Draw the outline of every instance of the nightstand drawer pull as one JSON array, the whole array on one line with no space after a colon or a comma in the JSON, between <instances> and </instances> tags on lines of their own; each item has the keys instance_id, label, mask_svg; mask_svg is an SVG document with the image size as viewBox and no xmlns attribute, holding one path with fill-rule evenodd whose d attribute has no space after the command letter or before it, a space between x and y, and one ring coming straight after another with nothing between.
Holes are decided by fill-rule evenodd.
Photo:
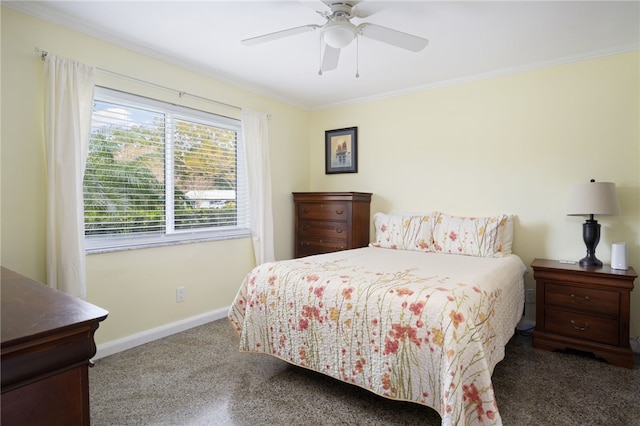
<instances>
[{"instance_id":1,"label":"nightstand drawer pull","mask_svg":"<svg viewBox=\"0 0 640 426\"><path fill-rule=\"evenodd\" d=\"M344 212L344 210L335 210L335 213L338 215L342 215Z\"/></svg>"},{"instance_id":2,"label":"nightstand drawer pull","mask_svg":"<svg viewBox=\"0 0 640 426\"><path fill-rule=\"evenodd\" d=\"M582 304L590 302L590 298L589 296L585 296L581 299L577 298L574 294L571 294L570 296L573 302L573 303Z\"/></svg>"},{"instance_id":3,"label":"nightstand drawer pull","mask_svg":"<svg viewBox=\"0 0 640 426\"><path fill-rule=\"evenodd\" d=\"M585 325L583 326L579 326L574 322L576 321L572 320L570 321L573 327L577 330L584 331L588 329L589 325L589 323L585 323Z\"/></svg>"},{"instance_id":4,"label":"nightstand drawer pull","mask_svg":"<svg viewBox=\"0 0 640 426\"><path fill-rule=\"evenodd\" d=\"M342 233L343 231L343 229L341 228L337 228L335 229L336 233Z\"/></svg>"}]
</instances>

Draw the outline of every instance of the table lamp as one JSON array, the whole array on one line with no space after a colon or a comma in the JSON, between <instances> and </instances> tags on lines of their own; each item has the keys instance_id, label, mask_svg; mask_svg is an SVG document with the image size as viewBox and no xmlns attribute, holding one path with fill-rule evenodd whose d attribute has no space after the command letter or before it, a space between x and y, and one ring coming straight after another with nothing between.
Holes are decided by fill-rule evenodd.
<instances>
[{"instance_id":1,"label":"table lamp","mask_svg":"<svg viewBox=\"0 0 640 426\"><path fill-rule=\"evenodd\" d=\"M597 182L592 178L588 183L575 184L572 190L569 203L568 215L573 216L590 216L583 225L583 237L587 250L587 256L579 261L580 266L595 266L599 267L604 264L595 257L595 250L600 238L600 233L601 225L594 219L594 215L618 215L620 211L615 188L615 184L610 182Z\"/></svg>"}]
</instances>

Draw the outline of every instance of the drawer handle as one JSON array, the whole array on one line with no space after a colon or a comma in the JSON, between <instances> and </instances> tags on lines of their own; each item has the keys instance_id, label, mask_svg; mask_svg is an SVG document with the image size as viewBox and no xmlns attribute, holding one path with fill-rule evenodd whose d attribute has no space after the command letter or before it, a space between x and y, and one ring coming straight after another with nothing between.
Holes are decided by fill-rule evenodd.
<instances>
[{"instance_id":1,"label":"drawer handle","mask_svg":"<svg viewBox=\"0 0 640 426\"><path fill-rule=\"evenodd\" d=\"M302 230L308 230L310 228L309 225L303 225L302 228Z\"/></svg>"},{"instance_id":2,"label":"drawer handle","mask_svg":"<svg viewBox=\"0 0 640 426\"><path fill-rule=\"evenodd\" d=\"M573 327L577 330L584 331L588 329L589 325L589 323L585 323L585 325L583 326L578 326L573 319L572 321L571 319L571 323Z\"/></svg>"},{"instance_id":3,"label":"drawer handle","mask_svg":"<svg viewBox=\"0 0 640 426\"><path fill-rule=\"evenodd\" d=\"M582 304L590 302L590 297L588 296L584 296L583 299L581 299L577 298L574 294L569 295L572 299L573 303Z\"/></svg>"},{"instance_id":4,"label":"drawer handle","mask_svg":"<svg viewBox=\"0 0 640 426\"><path fill-rule=\"evenodd\" d=\"M344 213L344 210L336 210L336 212L335 210L336 214L341 215Z\"/></svg>"},{"instance_id":5,"label":"drawer handle","mask_svg":"<svg viewBox=\"0 0 640 426\"><path fill-rule=\"evenodd\" d=\"M304 214L307 214L311 211L307 208L303 208L302 211Z\"/></svg>"},{"instance_id":6,"label":"drawer handle","mask_svg":"<svg viewBox=\"0 0 640 426\"><path fill-rule=\"evenodd\" d=\"M337 228L335 229L336 233L342 233L343 231L343 229L341 228Z\"/></svg>"}]
</instances>

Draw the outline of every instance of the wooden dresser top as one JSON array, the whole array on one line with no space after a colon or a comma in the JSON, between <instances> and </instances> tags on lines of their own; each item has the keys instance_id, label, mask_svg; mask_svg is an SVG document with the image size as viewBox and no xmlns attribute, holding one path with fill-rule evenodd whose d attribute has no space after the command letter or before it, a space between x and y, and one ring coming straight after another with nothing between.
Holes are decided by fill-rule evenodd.
<instances>
[{"instance_id":1,"label":"wooden dresser top","mask_svg":"<svg viewBox=\"0 0 640 426\"><path fill-rule=\"evenodd\" d=\"M25 340L30 340L40 335L46 335L56 330L76 327L85 323L104 320L108 314L106 310L28 278L6 268L2 267L1 282L1 305L0 310L1 320L1 344L3 348L17 344Z\"/></svg>"}]
</instances>

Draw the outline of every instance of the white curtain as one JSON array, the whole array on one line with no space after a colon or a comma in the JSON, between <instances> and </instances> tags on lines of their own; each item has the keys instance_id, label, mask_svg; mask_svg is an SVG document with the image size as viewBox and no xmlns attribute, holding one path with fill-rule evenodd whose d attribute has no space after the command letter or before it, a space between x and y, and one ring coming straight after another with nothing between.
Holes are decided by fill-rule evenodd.
<instances>
[{"instance_id":1,"label":"white curtain","mask_svg":"<svg viewBox=\"0 0 640 426\"><path fill-rule=\"evenodd\" d=\"M83 191L83 176L86 164L90 131L95 77L95 68L48 53L45 59L44 139L46 148L47 178L47 285L81 298L86 298L86 266L84 238Z\"/></svg>"},{"instance_id":2,"label":"white curtain","mask_svg":"<svg viewBox=\"0 0 640 426\"><path fill-rule=\"evenodd\" d=\"M268 116L263 113L243 109L241 115L243 134L245 143L246 161L248 176L249 201L251 220L251 229L255 257L257 265L275 260L272 203L271 179L268 134Z\"/></svg>"}]
</instances>

